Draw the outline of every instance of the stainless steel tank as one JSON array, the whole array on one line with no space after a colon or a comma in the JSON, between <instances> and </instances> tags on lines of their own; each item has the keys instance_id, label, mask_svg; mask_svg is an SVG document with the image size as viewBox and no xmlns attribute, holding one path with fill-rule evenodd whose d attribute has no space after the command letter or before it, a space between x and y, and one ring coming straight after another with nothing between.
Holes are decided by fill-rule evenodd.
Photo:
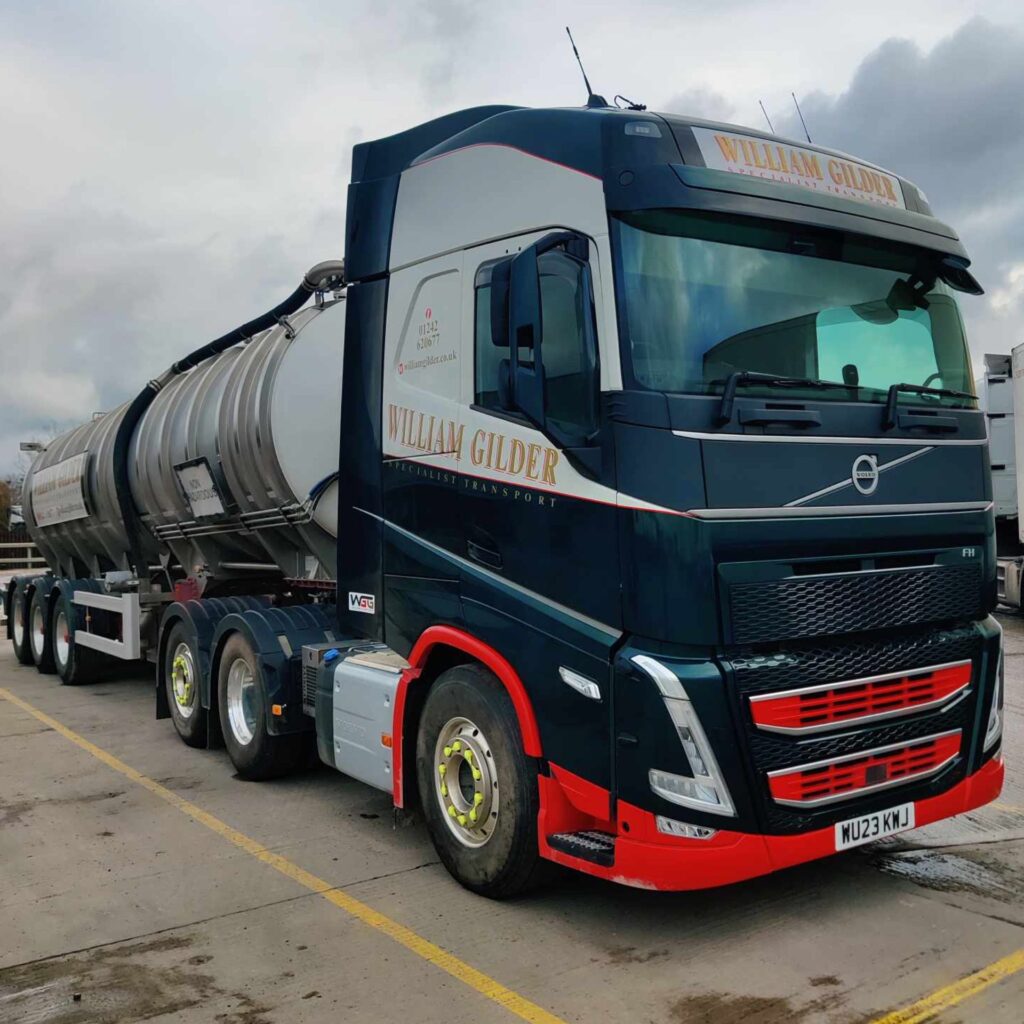
<instances>
[{"instance_id":1,"label":"stainless steel tank","mask_svg":"<svg viewBox=\"0 0 1024 1024\"><path fill-rule=\"evenodd\" d=\"M151 565L198 578L204 585L270 577L328 579L334 576L338 500L337 479L345 302L341 299L297 314L243 344L234 346L170 381L153 399L131 437L128 466L131 495L146 532L144 542ZM55 439L34 463L24 482L25 523L50 565L62 574L80 576L130 568L129 550L114 483L113 444L125 405Z\"/></svg>"}]
</instances>

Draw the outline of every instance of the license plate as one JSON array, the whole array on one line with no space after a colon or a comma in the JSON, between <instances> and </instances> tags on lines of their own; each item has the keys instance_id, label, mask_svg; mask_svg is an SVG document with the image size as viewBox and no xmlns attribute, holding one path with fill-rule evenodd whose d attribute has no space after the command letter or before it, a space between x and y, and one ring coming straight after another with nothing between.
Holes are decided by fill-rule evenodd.
<instances>
[{"instance_id":1,"label":"license plate","mask_svg":"<svg viewBox=\"0 0 1024 1024\"><path fill-rule=\"evenodd\" d=\"M835 823L835 849L840 851L854 847L911 829L915 828L915 808L913 802Z\"/></svg>"}]
</instances>

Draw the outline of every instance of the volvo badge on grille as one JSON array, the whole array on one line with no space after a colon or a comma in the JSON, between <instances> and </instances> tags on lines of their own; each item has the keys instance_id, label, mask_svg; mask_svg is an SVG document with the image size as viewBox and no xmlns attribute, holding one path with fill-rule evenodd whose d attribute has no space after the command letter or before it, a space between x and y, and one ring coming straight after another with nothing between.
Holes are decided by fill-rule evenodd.
<instances>
[{"instance_id":1,"label":"volvo badge on grille","mask_svg":"<svg viewBox=\"0 0 1024 1024\"><path fill-rule=\"evenodd\" d=\"M862 454L855 459L852 470L852 480L855 487L861 494L870 495L877 489L879 474L877 455Z\"/></svg>"}]
</instances>

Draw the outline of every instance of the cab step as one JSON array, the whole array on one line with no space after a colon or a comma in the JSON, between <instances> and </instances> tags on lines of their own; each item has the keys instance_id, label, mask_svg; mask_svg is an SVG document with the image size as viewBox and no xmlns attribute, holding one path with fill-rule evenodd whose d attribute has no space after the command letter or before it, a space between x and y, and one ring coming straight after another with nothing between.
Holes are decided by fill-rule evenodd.
<instances>
[{"instance_id":1,"label":"cab step","mask_svg":"<svg viewBox=\"0 0 1024 1024\"><path fill-rule=\"evenodd\" d=\"M581 831L577 832L552 834L547 837L548 844L554 849L580 859L605 867L614 866L616 836L600 831Z\"/></svg>"}]
</instances>

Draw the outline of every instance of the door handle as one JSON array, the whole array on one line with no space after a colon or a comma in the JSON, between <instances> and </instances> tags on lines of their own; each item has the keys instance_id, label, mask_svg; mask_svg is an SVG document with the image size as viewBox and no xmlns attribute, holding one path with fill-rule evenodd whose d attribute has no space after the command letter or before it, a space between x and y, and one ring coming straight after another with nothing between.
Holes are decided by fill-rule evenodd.
<instances>
[{"instance_id":1,"label":"door handle","mask_svg":"<svg viewBox=\"0 0 1024 1024\"><path fill-rule=\"evenodd\" d=\"M467 540L468 555L475 561L494 569L501 569L503 566L503 560L500 552L492 548L478 543L472 540Z\"/></svg>"},{"instance_id":2,"label":"door handle","mask_svg":"<svg viewBox=\"0 0 1024 1024\"><path fill-rule=\"evenodd\" d=\"M926 415L902 413L898 417L898 424L901 429L922 429L932 432L957 432L959 427L958 421L954 416L932 415Z\"/></svg>"}]
</instances>

